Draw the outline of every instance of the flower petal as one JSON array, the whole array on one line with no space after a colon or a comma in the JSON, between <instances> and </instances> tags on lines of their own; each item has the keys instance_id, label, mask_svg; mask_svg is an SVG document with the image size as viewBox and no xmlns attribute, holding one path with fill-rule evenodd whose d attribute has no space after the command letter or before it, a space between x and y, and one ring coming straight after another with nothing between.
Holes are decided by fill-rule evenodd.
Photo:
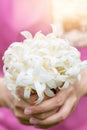
<instances>
[{"instance_id":1,"label":"flower petal","mask_svg":"<svg viewBox=\"0 0 87 130\"><path fill-rule=\"evenodd\" d=\"M30 97L31 92L31 88L30 87L26 87L24 91L24 97L27 99L31 98Z\"/></svg>"},{"instance_id":2,"label":"flower petal","mask_svg":"<svg viewBox=\"0 0 87 130\"><path fill-rule=\"evenodd\" d=\"M43 95L45 88L46 90L46 85L45 84L41 84L37 81L35 82L34 83L35 89L39 98L36 102L42 101L43 97L44 99Z\"/></svg>"},{"instance_id":3,"label":"flower petal","mask_svg":"<svg viewBox=\"0 0 87 130\"><path fill-rule=\"evenodd\" d=\"M51 88L56 88L57 86L56 82L53 80L51 80L47 82L48 87Z\"/></svg>"},{"instance_id":4,"label":"flower petal","mask_svg":"<svg viewBox=\"0 0 87 130\"><path fill-rule=\"evenodd\" d=\"M49 97L53 97L55 95L52 90L51 90L47 87L45 91L45 94Z\"/></svg>"},{"instance_id":5,"label":"flower petal","mask_svg":"<svg viewBox=\"0 0 87 130\"><path fill-rule=\"evenodd\" d=\"M33 80L32 73L29 74L29 71L28 73L26 72L23 72L19 73L19 74L16 81L16 85L19 86L24 86L25 87L33 83Z\"/></svg>"},{"instance_id":6,"label":"flower petal","mask_svg":"<svg viewBox=\"0 0 87 130\"><path fill-rule=\"evenodd\" d=\"M27 39L32 39L32 34L31 33L27 31L24 31L20 33Z\"/></svg>"},{"instance_id":7,"label":"flower petal","mask_svg":"<svg viewBox=\"0 0 87 130\"><path fill-rule=\"evenodd\" d=\"M69 82L67 80L62 87L57 87L61 90L63 90L68 88L69 86Z\"/></svg>"}]
</instances>

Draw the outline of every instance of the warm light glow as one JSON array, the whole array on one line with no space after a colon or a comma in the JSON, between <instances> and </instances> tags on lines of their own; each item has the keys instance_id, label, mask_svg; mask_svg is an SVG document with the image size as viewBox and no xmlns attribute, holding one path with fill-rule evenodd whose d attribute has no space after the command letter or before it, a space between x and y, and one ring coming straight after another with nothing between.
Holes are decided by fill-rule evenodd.
<instances>
[{"instance_id":1,"label":"warm light glow","mask_svg":"<svg viewBox=\"0 0 87 130\"><path fill-rule=\"evenodd\" d=\"M65 19L69 19L70 20L71 18L71 22L73 20L80 21L81 19L81 22L82 26L83 24L87 24L87 0L52 0L53 14L53 23L56 24L57 24Z\"/></svg>"}]
</instances>

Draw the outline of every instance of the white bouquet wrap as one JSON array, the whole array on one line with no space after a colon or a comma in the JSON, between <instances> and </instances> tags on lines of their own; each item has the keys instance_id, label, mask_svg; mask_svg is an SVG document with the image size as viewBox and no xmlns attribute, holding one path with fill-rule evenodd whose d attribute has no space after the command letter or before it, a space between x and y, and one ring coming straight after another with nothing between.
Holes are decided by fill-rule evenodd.
<instances>
[{"instance_id":1,"label":"white bouquet wrap","mask_svg":"<svg viewBox=\"0 0 87 130\"><path fill-rule=\"evenodd\" d=\"M40 103L44 98L46 94L49 98L55 95L52 89L64 89L68 88L71 84L73 84L76 78L80 81L81 77L80 73L87 65L87 61L83 61L83 63L80 59L80 54L78 50L70 45L66 40L57 37L57 33L56 28L55 26L52 26L53 30L53 32L47 35L42 34L41 32L37 32L34 37L32 36L30 32L25 31L20 33L25 37L25 41L24 39L23 42L16 42L10 45L8 49L5 52L3 58L4 64L3 68L5 79L5 85L15 96L16 94L16 88L19 87L23 87L24 89L24 96L25 98L29 98L31 94L32 90L36 91L38 98L35 103Z\"/></svg>"}]
</instances>

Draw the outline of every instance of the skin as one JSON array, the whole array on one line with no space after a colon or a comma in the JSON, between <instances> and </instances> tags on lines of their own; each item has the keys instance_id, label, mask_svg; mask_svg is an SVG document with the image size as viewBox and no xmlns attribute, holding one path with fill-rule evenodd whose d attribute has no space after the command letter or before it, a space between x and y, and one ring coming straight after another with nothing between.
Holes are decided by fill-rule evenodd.
<instances>
[{"instance_id":1,"label":"skin","mask_svg":"<svg viewBox=\"0 0 87 130\"><path fill-rule=\"evenodd\" d=\"M31 106L26 108L24 112L25 112L26 115L31 115L30 122L32 124L37 127L42 128L48 128L58 124L63 121L72 113L75 108L81 97L86 95L87 91L87 85L86 87L87 79L86 81L87 71L83 71L81 75L82 75L82 79L80 83L76 80L77 81L73 84L75 85L69 85L71 86L67 89L63 91L59 91L55 96L55 97L49 99L45 101L44 101L36 106ZM47 115L50 111L50 115L49 116ZM53 111L56 110L53 114L52 111Z\"/></svg>"},{"instance_id":2,"label":"skin","mask_svg":"<svg viewBox=\"0 0 87 130\"><path fill-rule=\"evenodd\" d=\"M4 87L4 79L2 78L0 78L0 107L6 107L12 109L13 109L13 102L14 98L13 97L7 88Z\"/></svg>"},{"instance_id":3,"label":"skin","mask_svg":"<svg viewBox=\"0 0 87 130\"><path fill-rule=\"evenodd\" d=\"M9 91L5 90L1 87L3 83L3 78L0 83L1 84L0 86L2 90L2 92L4 92L6 91L7 95L6 93L5 97L1 97L3 96L0 94L0 98L4 103L3 105L10 108L13 112L17 119L23 124L28 125L32 125L39 128L49 128L60 123L66 119L74 110L81 97L86 95L87 93L87 85L86 87L87 81L86 79L87 75L87 71L83 71L82 74L81 72L82 78L80 83L76 80L74 84L75 85L70 85L70 87L68 89L61 91L58 92L54 97L46 99L42 102L41 103L36 105L32 103L37 99L36 93L35 96L33 93L30 99L25 99L23 96L23 89L17 89L17 91L16 92L20 99L21 100L17 100L13 98ZM9 95L8 98L6 96ZM13 99L13 103L12 105L12 101ZM1 103L0 105L2 106Z\"/></svg>"}]
</instances>

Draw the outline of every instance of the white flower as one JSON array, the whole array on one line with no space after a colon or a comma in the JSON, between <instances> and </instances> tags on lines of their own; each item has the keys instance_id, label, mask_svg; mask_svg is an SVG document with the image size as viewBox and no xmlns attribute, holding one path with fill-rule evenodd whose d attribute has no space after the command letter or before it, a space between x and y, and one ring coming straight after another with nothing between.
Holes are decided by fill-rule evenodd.
<instances>
[{"instance_id":1,"label":"white flower","mask_svg":"<svg viewBox=\"0 0 87 130\"><path fill-rule=\"evenodd\" d=\"M53 28L53 32L47 35L42 34L41 32L37 32L34 37L32 36L30 32L25 31L20 33L26 38L23 42L18 42L12 43L6 51L3 57L4 65L3 69L5 77L5 86L9 89L10 89L13 94L16 95L15 92L17 87L24 87L24 96L25 98L29 98L31 94L32 90L34 90L37 92L38 98L35 103L39 103L43 100L45 95L51 97L55 95L52 89L56 89L59 88L60 90L68 88L70 84L73 84L76 78L80 81L81 77L80 72L85 68L87 68L87 61L83 61L83 63L80 59L80 54L77 49L71 46L70 45L66 40L59 38L57 38L57 32L56 28L53 24L52 26Z\"/></svg>"}]
</instances>

